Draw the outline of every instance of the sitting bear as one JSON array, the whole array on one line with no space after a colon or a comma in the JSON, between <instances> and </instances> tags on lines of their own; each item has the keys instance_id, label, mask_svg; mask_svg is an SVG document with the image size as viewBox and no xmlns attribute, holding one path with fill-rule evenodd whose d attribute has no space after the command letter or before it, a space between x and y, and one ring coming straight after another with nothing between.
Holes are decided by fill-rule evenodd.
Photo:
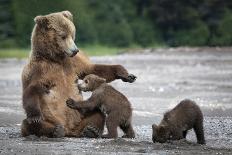
<instances>
[{"instance_id":1,"label":"sitting bear","mask_svg":"<svg viewBox=\"0 0 232 155\"><path fill-rule=\"evenodd\" d=\"M177 140L181 139L186 138L186 137L188 130L192 129L193 128L195 132L197 139L197 143L201 144L205 144L204 132L203 127L203 115L199 107L200 106L197 106L195 102L190 100L182 100L176 107L170 111L165 113L164 116L163 120L161 122L158 126L155 124L152 125L153 133L152 138L153 142L158 142L163 143L167 141L168 140Z\"/></svg>"},{"instance_id":2,"label":"sitting bear","mask_svg":"<svg viewBox=\"0 0 232 155\"><path fill-rule=\"evenodd\" d=\"M134 138L135 134L131 124L132 110L130 103L126 97L121 93L113 88L113 87L106 83L106 80L95 75L91 74L85 77L82 84L79 85L79 89L83 91L92 91L92 95L91 96L88 100L84 101L75 101L71 98L66 101L68 107L82 111L92 111L98 109L100 109L103 113L107 115L106 120L106 125L108 130L108 134L102 136L102 138L116 138L118 137L117 128L118 126L122 129L124 133L123 138Z\"/></svg>"},{"instance_id":3,"label":"sitting bear","mask_svg":"<svg viewBox=\"0 0 232 155\"><path fill-rule=\"evenodd\" d=\"M70 97L78 101L82 101L82 96L77 87L73 83L77 76L82 79L89 74L95 74L106 79L107 83L117 79L120 79L125 82L134 82L136 78L131 74L121 65L116 65L94 64L89 59L83 52L78 49L75 43L76 29L72 19L74 18L69 11L63 11L61 12L53 13L46 15L42 15L35 17L35 26L34 26L31 38L31 47L32 47L29 59L22 72L22 102L26 115L26 119L22 120L21 131L22 136L27 136L33 134L38 136L57 137L61 137L65 136L70 137L98 137L102 132L104 128L105 117L99 110L91 112L86 117L82 117L80 113L76 110L71 109L67 107L65 101Z\"/></svg>"}]
</instances>

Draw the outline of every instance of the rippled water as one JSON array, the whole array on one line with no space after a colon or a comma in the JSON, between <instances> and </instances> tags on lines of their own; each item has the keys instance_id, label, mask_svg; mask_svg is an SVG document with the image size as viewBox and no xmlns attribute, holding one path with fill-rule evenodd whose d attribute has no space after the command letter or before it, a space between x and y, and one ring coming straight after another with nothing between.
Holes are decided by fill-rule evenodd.
<instances>
[{"instance_id":1,"label":"rippled water","mask_svg":"<svg viewBox=\"0 0 232 155\"><path fill-rule=\"evenodd\" d=\"M138 76L136 83L124 83L120 81L116 81L112 83L114 87L124 93L130 100L134 109L133 114L133 123L135 127L137 139L131 140L119 140L113 141L105 140L68 138L57 140L26 140L19 137L19 129L21 121L25 116L21 106L21 87L20 76L22 68L26 60L16 60L14 59L0 60L0 139L0 143L3 147L0 151L9 153L11 149L15 152L20 152L20 147L22 152L28 152L24 149L29 146L32 153L36 147L42 148L46 152L57 154L68 151L75 153L80 151L84 153L89 151L94 153L98 152L102 154L109 152L146 153L167 153L166 149L173 154L178 153L178 150L187 153L185 148L190 149L190 154L195 152L189 148L194 148L198 152L217 152L216 148L222 149L228 153L232 147L232 98L231 94L232 90L232 52L220 51L221 52L209 51L204 51L200 52L192 51L187 51L183 52L170 50L164 51L163 50L152 53L136 54L126 54L115 56L91 57L92 61L97 63L116 64L123 64L130 72ZM189 144L186 142L179 142L171 144L153 144L151 141L151 124L158 123L162 118L164 112L172 108L184 98L195 100L200 106L203 111L205 119L204 118L205 133L207 142L207 146L201 147L197 146L193 143ZM196 142L194 133L190 132L186 139L190 142ZM6 144L12 141L12 146L7 149ZM86 99L90 94L83 94ZM123 146L119 145L122 142ZM50 151L49 147L53 148Z\"/></svg>"}]
</instances>

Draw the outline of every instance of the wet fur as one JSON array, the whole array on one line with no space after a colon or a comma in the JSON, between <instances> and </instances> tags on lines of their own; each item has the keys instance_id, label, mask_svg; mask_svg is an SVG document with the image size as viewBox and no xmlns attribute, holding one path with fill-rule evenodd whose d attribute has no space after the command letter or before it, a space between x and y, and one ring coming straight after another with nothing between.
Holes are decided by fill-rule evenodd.
<instances>
[{"instance_id":1,"label":"wet fur","mask_svg":"<svg viewBox=\"0 0 232 155\"><path fill-rule=\"evenodd\" d=\"M176 107L170 111L164 114L164 118L158 126L154 124L153 123L152 129L153 127L153 134L152 136L153 142L159 142L163 143L167 141L168 140L177 140L181 139L186 138L186 137L188 130L192 129L193 128L197 138L197 143L201 144L205 144L204 132L203 125L203 115L199 107L200 106L197 106L195 102L190 100L182 100Z\"/></svg>"},{"instance_id":2,"label":"wet fur","mask_svg":"<svg viewBox=\"0 0 232 155\"><path fill-rule=\"evenodd\" d=\"M42 16L38 16L34 19L36 23L32 33L31 44L32 42L32 49L28 64L24 68L22 74L22 78L23 92L22 97L23 103L23 107L26 113L27 117L22 123L21 130L22 136L27 136L31 134L34 134L38 136L59 137L65 136L74 137L86 136L82 133L89 133L84 129L90 129L86 127L96 128L100 135L102 133L105 119L101 112L95 111L90 112L86 117L82 117L78 111L68 108L65 103L66 100L71 97L78 101L82 101L82 96L74 83L77 76L81 79L87 75L93 73L105 78L109 82L120 78L124 81L131 82L135 81L135 76L131 77L123 66L119 65L100 65L91 63L84 53L80 52L72 57L65 54L65 50L70 48L69 43L65 43L61 36L65 34L69 40L75 39L75 27L72 22L72 16L70 12L65 11Z\"/></svg>"},{"instance_id":3,"label":"wet fur","mask_svg":"<svg viewBox=\"0 0 232 155\"><path fill-rule=\"evenodd\" d=\"M103 114L107 115L106 120L106 125L108 130L108 134L101 137L106 138L118 138L117 127L120 127L124 133L124 138L134 138L135 136L131 121L132 113L132 109L130 103L126 97L121 93L105 82L105 80L97 76L93 75L89 75L84 78L84 81L88 80L88 82L85 86L85 88L81 88L85 91L92 91L92 94L90 98L84 101L75 101L72 99L66 100L67 104L70 108L79 110L84 111L93 111L97 109L101 110Z\"/></svg>"}]
</instances>

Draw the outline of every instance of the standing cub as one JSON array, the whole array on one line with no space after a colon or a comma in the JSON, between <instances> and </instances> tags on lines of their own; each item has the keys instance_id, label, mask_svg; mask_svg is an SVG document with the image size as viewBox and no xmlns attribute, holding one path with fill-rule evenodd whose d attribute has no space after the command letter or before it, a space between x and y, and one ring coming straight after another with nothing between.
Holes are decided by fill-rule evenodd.
<instances>
[{"instance_id":1,"label":"standing cub","mask_svg":"<svg viewBox=\"0 0 232 155\"><path fill-rule=\"evenodd\" d=\"M102 138L116 138L118 137L117 128L118 126L122 129L124 133L123 138L134 138L135 134L131 124L132 110L130 103L126 97L121 93L108 84L107 85L106 80L95 75L91 74L85 77L82 84L78 85L79 89L86 92L87 91L92 91L92 94L90 98L85 101L75 101L71 98L66 101L68 107L79 110L83 112L92 111L96 109L100 109L102 113L106 114L107 116L106 121L106 125L108 130L108 134L102 136Z\"/></svg>"},{"instance_id":2,"label":"standing cub","mask_svg":"<svg viewBox=\"0 0 232 155\"><path fill-rule=\"evenodd\" d=\"M188 100L182 100L176 107L170 111L164 114L164 118L158 126L155 124L152 125L153 133L152 138L153 142L158 142L163 143L167 141L168 140L177 140L181 139L186 138L186 137L188 130L192 129L193 128L195 132L197 139L197 143L201 144L205 144L204 132L203 127L203 115L200 109L196 104L194 101Z\"/></svg>"}]
</instances>

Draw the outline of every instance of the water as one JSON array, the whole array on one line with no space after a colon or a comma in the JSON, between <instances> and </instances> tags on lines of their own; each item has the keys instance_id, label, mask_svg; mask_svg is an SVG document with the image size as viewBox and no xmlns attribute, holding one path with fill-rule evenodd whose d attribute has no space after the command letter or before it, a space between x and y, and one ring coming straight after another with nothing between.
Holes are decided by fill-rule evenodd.
<instances>
[{"instance_id":1,"label":"water","mask_svg":"<svg viewBox=\"0 0 232 155\"><path fill-rule=\"evenodd\" d=\"M175 50L170 49L166 50L158 50L152 53L148 52L142 54L138 53L133 55L129 54L125 54L116 56L91 57L91 60L96 63L113 64L122 64L128 69L130 73L137 75L139 79L134 83L124 83L118 80L111 83L114 87L126 95L132 104L133 110L133 123L136 133L136 139L130 140L119 139L115 140L89 139L65 138L58 139L38 138L27 139L20 137L20 125L21 121L25 116L21 104L21 85L20 78L22 69L26 60L7 59L0 61L0 146L2 146L0 153L8 153L29 154L34 153L43 154L64 154L68 153L73 154L83 152L81 153L104 154L120 152L122 154L145 153L152 154L177 154L181 153L186 154L215 154L220 153L229 154L232 149L232 99L231 95L232 89L232 52L222 51L210 51L206 49L202 51L186 50ZM166 144L153 144L151 140L151 125L154 123L159 123L162 118L164 112L172 108L182 100L187 98L195 100L202 110L204 115L204 121L205 133L207 146L200 146L195 144L196 140L193 130L187 135L187 141L183 140ZM84 98L88 98L89 94L84 94Z\"/></svg>"}]
</instances>

